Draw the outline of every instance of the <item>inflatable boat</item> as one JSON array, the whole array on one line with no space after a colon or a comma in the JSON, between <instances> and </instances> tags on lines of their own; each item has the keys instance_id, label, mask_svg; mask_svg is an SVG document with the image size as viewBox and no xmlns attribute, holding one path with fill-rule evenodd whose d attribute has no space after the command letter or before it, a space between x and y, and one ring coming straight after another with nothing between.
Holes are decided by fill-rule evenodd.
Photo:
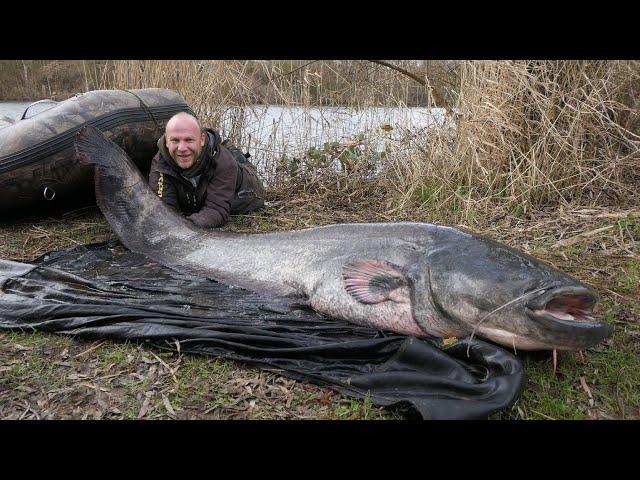
<instances>
[{"instance_id":1,"label":"inflatable boat","mask_svg":"<svg viewBox=\"0 0 640 480\"><path fill-rule=\"evenodd\" d=\"M79 94L63 102L39 101L29 106L19 121L0 129L0 221L14 219L20 216L35 216L59 207L83 207L94 201L93 167L81 166L75 157L73 145L76 132L85 125L93 125L104 132L125 151L143 173L148 174L152 157L157 152L156 141L163 134L166 123L171 116L182 111L194 114L183 98L173 90L153 88L129 90L100 90ZM45 106L44 110L28 118L29 109L37 104L40 110Z\"/></svg>"}]
</instances>

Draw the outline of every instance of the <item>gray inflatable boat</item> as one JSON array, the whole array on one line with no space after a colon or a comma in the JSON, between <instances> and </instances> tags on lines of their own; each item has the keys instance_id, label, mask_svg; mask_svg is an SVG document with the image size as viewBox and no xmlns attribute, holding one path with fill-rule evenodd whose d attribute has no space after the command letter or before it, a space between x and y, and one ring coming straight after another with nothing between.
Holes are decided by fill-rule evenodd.
<instances>
[{"instance_id":1,"label":"gray inflatable boat","mask_svg":"<svg viewBox=\"0 0 640 480\"><path fill-rule=\"evenodd\" d=\"M170 117L182 110L194 114L184 99L175 91L156 88L130 90L100 90L83 93L61 102L40 101L29 106L19 121L0 129L0 221L11 220L25 216L37 216L58 207L80 207L94 203L93 168L80 165L75 156L73 145L76 132L85 125L93 125L101 130L124 150L146 176L151 160L157 150L156 143ZM28 117L29 110L35 110L36 105L41 112Z\"/></svg>"}]
</instances>

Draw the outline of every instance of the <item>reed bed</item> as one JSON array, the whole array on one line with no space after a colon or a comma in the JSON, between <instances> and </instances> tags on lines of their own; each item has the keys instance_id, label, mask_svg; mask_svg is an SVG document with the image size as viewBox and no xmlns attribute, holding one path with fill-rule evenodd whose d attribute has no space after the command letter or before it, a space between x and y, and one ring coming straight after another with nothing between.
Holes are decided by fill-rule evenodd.
<instances>
[{"instance_id":1,"label":"reed bed","mask_svg":"<svg viewBox=\"0 0 640 480\"><path fill-rule=\"evenodd\" d=\"M75 94L90 90L109 88L112 79L111 70L112 63L104 60L96 61L80 60L0 60L0 100L5 101L30 101L42 99L64 100Z\"/></svg>"},{"instance_id":2,"label":"reed bed","mask_svg":"<svg viewBox=\"0 0 640 480\"><path fill-rule=\"evenodd\" d=\"M637 206L640 182L639 131L636 91L640 86L640 63L632 61L483 61L441 62L439 70L421 69L424 85L395 70L370 62L172 61L124 61L113 64L113 87L118 88L166 87L180 92L205 124L213 126L254 156L274 198L304 198L310 202L374 202L386 215L428 211L434 221L475 223L498 211L520 217L550 206ZM358 124L358 131L344 132L335 129L340 104L354 115L370 112L369 119ZM431 122L415 126L409 108L418 98L423 108L434 108ZM389 107L402 119L390 124ZM279 105L278 111L262 108L264 104ZM421 64L414 62L402 66L416 69Z\"/></svg>"},{"instance_id":3,"label":"reed bed","mask_svg":"<svg viewBox=\"0 0 640 480\"><path fill-rule=\"evenodd\" d=\"M399 72L371 62L237 61L127 61L114 63L114 88L131 88L164 87L178 90L188 102L203 123L219 129L223 135L251 154L272 194L278 197L284 193L319 191L367 197L356 192L370 188L391 157L405 158L409 138L419 134L416 130L429 123L442 122L445 110L440 107L428 118L432 107L439 107L433 99L433 88L427 88ZM421 126L412 125L416 113L407 105L415 105L417 101L423 102ZM444 99L446 95L438 93L438 98ZM431 70L443 73L432 65Z\"/></svg>"},{"instance_id":4,"label":"reed bed","mask_svg":"<svg viewBox=\"0 0 640 480\"><path fill-rule=\"evenodd\" d=\"M518 215L550 205L604 205L637 204L639 183L638 120L635 92L639 86L640 65L636 62L590 61L521 61L517 62L465 62L461 65L459 97L455 108L456 136L444 131L424 139L424 156L394 167L402 173L403 185L417 190L432 204L453 205L458 217L466 220L499 207Z\"/></svg>"}]
</instances>

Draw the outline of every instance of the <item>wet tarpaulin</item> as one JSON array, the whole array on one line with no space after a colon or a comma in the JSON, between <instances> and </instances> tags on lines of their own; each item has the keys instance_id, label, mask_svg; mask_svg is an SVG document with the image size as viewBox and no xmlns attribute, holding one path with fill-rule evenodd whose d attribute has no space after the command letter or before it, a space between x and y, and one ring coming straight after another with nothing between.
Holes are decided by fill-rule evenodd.
<instances>
[{"instance_id":1,"label":"wet tarpaulin","mask_svg":"<svg viewBox=\"0 0 640 480\"><path fill-rule=\"evenodd\" d=\"M259 366L293 378L329 387L348 395L369 398L376 405L409 407L428 419L454 419L483 418L512 404L520 395L524 379L523 366L516 357L499 347L474 339L469 350L467 340L444 346L437 340L420 339L359 326L310 311L289 308L290 300L265 296L205 279L178 273L126 249L117 241L77 247L44 255L30 264L0 260L0 328L7 330L38 330L89 338L146 341L159 348L176 350L178 340L181 352L212 355Z\"/></svg>"}]
</instances>

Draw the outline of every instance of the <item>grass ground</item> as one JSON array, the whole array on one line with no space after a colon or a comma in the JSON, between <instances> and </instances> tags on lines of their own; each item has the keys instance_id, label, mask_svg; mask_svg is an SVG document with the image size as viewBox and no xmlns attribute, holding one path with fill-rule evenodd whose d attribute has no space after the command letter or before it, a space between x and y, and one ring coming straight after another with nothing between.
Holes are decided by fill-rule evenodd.
<instances>
[{"instance_id":1,"label":"grass ground","mask_svg":"<svg viewBox=\"0 0 640 480\"><path fill-rule=\"evenodd\" d=\"M99 418L200 419L404 419L404 412L375 406L366 400L355 400L332 391L230 361L206 357L160 352L140 344L81 340L45 333L0 332L0 419L95 419ZM496 215L471 228L544 260L596 288L602 299L597 313L615 327L613 337L584 353L584 362L576 353L558 352L558 369L553 372L551 352L517 353L523 360L528 378L522 397L511 408L493 415L493 419L640 419L640 290L640 211L594 208L552 211L526 218ZM95 208L69 216L36 220L0 227L0 257L27 262L51 250L115 238L108 224ZM353 221L431 221L429 211L391 216L373 208L363 209L355 205L321 209L303 199L293 202L273 200L267 210L252 215L233 217L227 229L238 231L271 231Z\"/></svg>"}]
</instances>

